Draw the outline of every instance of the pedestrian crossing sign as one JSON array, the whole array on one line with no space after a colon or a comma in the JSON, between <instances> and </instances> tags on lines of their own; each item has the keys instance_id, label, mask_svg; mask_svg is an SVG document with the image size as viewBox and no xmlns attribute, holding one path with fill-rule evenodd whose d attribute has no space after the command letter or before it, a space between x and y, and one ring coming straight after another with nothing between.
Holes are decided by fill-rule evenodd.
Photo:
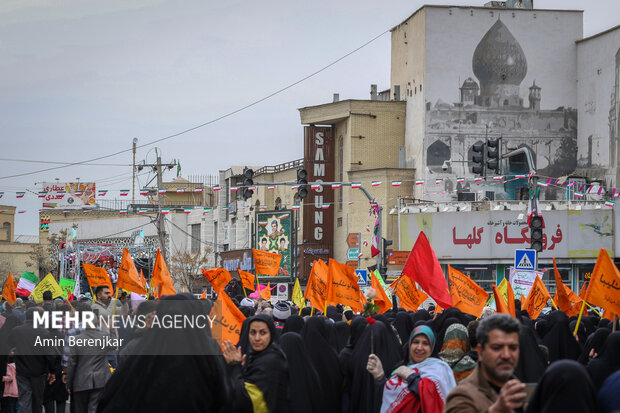
<instances>
[{"instance_id":1,"label":"pedestrian crossing sign","mask_svg":"<svg viewBox=\"0 0 620 413\"><path fill-rule=\"evenodd\" d=\"M536 250L523 249L525 250L515 250L515 255L514 266L515 270L536 270L537 266L537 254Z\"/></svg>"},{"instance_id":2,"label":"pedestrian crossing sign","mask_svg":"<svg viewBox=\"0 0 620 413\"><path fill-rule=\"evenodd\" d=\"M357 269L355 270L358 280L358 284L361 286L366 286L367 284L367 277L368 279L367 270L365 269Z\"/></svg>"}]
</instances>

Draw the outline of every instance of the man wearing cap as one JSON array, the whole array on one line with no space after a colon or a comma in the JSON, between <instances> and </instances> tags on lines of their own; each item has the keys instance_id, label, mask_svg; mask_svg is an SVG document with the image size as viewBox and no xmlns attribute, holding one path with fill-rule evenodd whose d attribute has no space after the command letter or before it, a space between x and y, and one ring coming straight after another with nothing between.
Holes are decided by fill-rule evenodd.
<instances>
[{"instance_id":1,"label":"man wearing cap","mask_svg":"<svg viewBox=\"0 0 620 413\"><path fill-rule=\"evenodd\" d=\"M277 330L283 330L287 318L291 316L291 309L289 304L281 301L276 303L273 309L273 314L274 324Z\"/></svg>"},{"instance_id":2,"label":"man wearing cap","mask_svg":"<svg viewBox=\"0 0 620 413\"><path fill-rule=\"evenodd\" d=\"M459 383L449 394L445 406L444 412L450 413L489 412L511 412L515 409L521 408L526 397L525 386L513 374L519 359L519 338L520 324L516 319L506 314L495 314L482 320L477 328L476 335L478 342L476 349L479 356L478 365L470 375Z\"/></svg>"}]
</instances>

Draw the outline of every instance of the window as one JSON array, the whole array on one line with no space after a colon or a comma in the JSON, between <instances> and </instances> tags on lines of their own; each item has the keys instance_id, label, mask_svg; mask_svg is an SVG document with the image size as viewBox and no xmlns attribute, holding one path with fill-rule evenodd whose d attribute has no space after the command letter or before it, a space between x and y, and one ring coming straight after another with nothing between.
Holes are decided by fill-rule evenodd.
<instances>
[{"instance_id":1,"label":"window","mask_svg":"<svg viewBox=\"0 0 620 413\"><path fill-rule=\"evenodd\" d=\"M466 275L467 275L481 287L487 292L492 292L492 285L497 284L496 277L496 265L483 266L485 265L460 265L456 264L451 266L454 268Z\"/></svg>"},{"instance_id":2,"label":"window","mask_svg":"<svg viewBox=\"0 0 620 413\"><path fill-rule=\"evenodd\" d=\"M552 297L555 295L556 287L553 265L538 264L538 271L544 271L542 279L549 292ZM572 287L571 279L570 275L572 270L571 265L564 265L558 264L558 270L560 273L563 283L570 288Z\"/></svg>"},{"instance_id":3,"label":"window","mask_svg":"<svg viewBox=\"0 0 620 413\"><path fill-rule=\"evenodd\" d=\"M6 232L6 240L4 241L10 242L11 240L11 224L7 222L6 221L3 225L3 230L7 231Z\"/></svg>"},{"instance_id":4,"label":"window","mask_svg":"<svg viewBox=\"0 0 620 413\"><path fill-rule=\"evenodd\" d=\"M201 224L192 224L191 227L191 238L190 249L192 254L193 254L200 251L201 235Z\"/></svg>"},{"instance_id":5,"label":"window","mask_svg":"<svg viewBox=\"0 0 620 413\"><path fill-rule=\"evenodd\" d=\"M282 201L280 197L277 197L275 201L275 210L279 210L282 209Z\"/></svg>"},{"instance_id":6,"label":"window","mask_svg":"<svg viewBox=\"0 0 620 413\"><path fill-rule=\"evenodd\" d=\"M343 219L344 218L341 217L337 218L337 225L338 227L342 227L343 223Z\"/></svg>"},{"instance_id":7,"label":"window","mask_svg":"<svg viewBox=\"0 0 620 413\"><path fill-rule=\"evenodd\" d=\"M427 152L427 165L431 171L439 173L443 171L443 163L451 158L450 148L447 144L440 140L437 140L428 147Z\"/></svg>"}]
</instances>

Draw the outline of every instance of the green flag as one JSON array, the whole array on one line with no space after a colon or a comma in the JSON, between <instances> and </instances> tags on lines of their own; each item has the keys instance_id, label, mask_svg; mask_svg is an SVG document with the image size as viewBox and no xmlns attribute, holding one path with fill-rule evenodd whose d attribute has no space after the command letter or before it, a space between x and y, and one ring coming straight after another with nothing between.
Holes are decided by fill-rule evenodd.
<instances>
[{"instance_id":1,"label":"green flag","mask_svg":"<svg viewBox=\"0 0 620 413\"><path fill-rule=\"evenodd\" d=\"M60 278L59 281L60 288L62 289L64 298L68 300L69 294L73 294L76 282L75 280L68 279L64 278Z\"/></svg>"}]
</instances>

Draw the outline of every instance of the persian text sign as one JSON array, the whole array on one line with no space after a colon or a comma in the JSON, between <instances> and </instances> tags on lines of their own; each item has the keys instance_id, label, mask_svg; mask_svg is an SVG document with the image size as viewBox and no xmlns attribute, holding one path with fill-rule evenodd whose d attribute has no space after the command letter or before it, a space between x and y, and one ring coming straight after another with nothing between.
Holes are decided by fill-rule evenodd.
<instances>
[{"instance_id":1,"label":"persian text sign","mask_svg":"<svg viewBox=\"0 0 620 413\"><path fill-rule=\"evenodd\" d=\"M43 208L81 209L85 206L93 206L96 201L96 190L95 183L82 182L70 183L43 183L42 189L45 194L43 201Z\"/></svg>"},{"instance_id":2,"label":"persian text sign","mask_svg":"<svg viewBox=\"0 0 620 413\"><path fill-rule=\"evenodd\" d=\"M515 249L524 249L530 247L529 229L526 218L518 219L515 211L483 211L479 212L445 212L401 215L401 250L410 250L421 230L425 232L436 254L439 259L485 259L490 256L500 259L513 259ZM607 210L584 210L580 211L556 210L544 212L545 227L543 238L543 249L538 258L573 258L596 257L601 246L613 252L613 225L612 210Z\"/></svg>"}]
</instances>

